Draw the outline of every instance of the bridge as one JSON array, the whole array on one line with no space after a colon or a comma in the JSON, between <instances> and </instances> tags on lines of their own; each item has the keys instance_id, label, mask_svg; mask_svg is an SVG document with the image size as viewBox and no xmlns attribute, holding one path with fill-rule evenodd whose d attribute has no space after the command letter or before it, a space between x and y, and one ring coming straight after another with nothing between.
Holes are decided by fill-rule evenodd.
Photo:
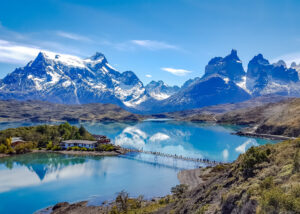
<instances>
[{"instance_id":1,"label":"bridge","mask_svg":"<svg viewBox=\"0 0 300 214\"><path fill-rule=\"evenodd\" d=\"M162 157L167 157L181 160L193 162L199 163L203 163L209 166L214 166L220 164L224 163L223 162L215 161L216 160L211 160L204 158L203 158L185 157L185 156L173 154L168 154L160 152L147 151L135 149L131 149L123 148L125 151L129 152L133 152L140 153L149 154Z\"/></svg>"}]
</instances>

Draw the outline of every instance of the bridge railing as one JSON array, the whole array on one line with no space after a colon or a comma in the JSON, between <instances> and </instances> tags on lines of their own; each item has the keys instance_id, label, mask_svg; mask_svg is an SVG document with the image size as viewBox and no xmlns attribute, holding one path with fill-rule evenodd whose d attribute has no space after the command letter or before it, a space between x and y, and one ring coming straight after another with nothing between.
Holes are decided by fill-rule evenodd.
<instances>
[{"instance_id":1,"label":"bridge railing","mask_svg":"<svg viewBox=\"0 0 300 214\"><path fill-rule=\"evenodd\" d=\"M218 161L212 160L211 160L204 158L200 158L188 157L180 155L172 154L163 153L161 152L147 151L136 149L126 149L128 148L124 149L128 152L134 152L148 154L164 157L166 157L183 160L188 161L196 162L200 163L204 163L208 165L214 166L215 165L221 164L223 163Z\"/></svg>"}]
</instances>

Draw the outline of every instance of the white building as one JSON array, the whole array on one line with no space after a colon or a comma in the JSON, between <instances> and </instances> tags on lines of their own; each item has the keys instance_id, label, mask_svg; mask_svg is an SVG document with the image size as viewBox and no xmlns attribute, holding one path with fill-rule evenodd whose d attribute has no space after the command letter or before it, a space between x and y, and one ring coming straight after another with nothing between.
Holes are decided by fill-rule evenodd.
<instances>
[{"instance_id":1,"label":"white building","mask_svg":"<svg viewBox=\"0 0 300 214\"><path fill-rule=\"evenodd\" d=\"M93 149L97 147L98 143L97 141L80 140L66 140L61 142L61 147L67 149L67 148L76 146L80 147L84 147L88 149Z\"/></svg>"}]
</instances>

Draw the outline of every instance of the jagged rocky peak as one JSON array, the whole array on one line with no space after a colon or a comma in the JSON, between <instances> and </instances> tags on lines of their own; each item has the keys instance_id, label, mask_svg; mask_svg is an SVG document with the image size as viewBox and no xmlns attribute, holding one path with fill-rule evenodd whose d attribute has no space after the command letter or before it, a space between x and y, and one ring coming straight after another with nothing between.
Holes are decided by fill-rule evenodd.
<instances>
[{"instance_id":1,"label":"jagged rocky peak","mask_svg":"<svg viewBox=\"0 0 300 214\"><path fill-rule=\"evenodd\" d=\"M223 58L224 57L216 57L210 60L208 64L205 68L205 73L203 77L201 78L207 78L214 75L218 75L224 78L227 78L235 82L239 82L243 81L243 78L246 74L242 65L242 63L237 54L237 50L233 49L230 54Z\"/></svg>"},{"instance_id":2,"label":"jagged rocky peak","mask_svg":"<svg viewBox=\"0 0 300 214\"><path fill-rule=\"evenodd\" d=\"M268 60L264 58L264 57L260 52L258 55L254 56L252 60L251 59L248 65L248 66L252 64L268 65L270 64Z\"/></svg>"},{"instance_id":3,"label":"jagged rocky peak","mask_svg":"<svg viewBox=\"0 0 300 214\"><path fill-rule=\"evenodd\" d=\"M100 59L105 58L104 54L100 53L101 52L96 52L96 53L89 58L89 59L93 60L97 60Z\"/></svg>"},{"instance_id":4,"label":"jagged rocky peak","mask_svg":"<svg viewBox=\"0 0 300 214\"><path fill-rule=\"evenodd\" d=\"M277 67L284 66L282 67L287 68L287 66L285 62L286 61L280 60L278 60L278 62L272 64Z\"/></svg>"},{"instance_id":5,"label":"jagged rocky peak","mask_svg":"<svg viewBox=\"0 0 300 214\"><path fill-rule=\"evenodd\" d=\"M226 58L227 58L230 59L228 58L235 60L240 61L240 60L237 54L237 50L233 49L232 49L230 54L225 57Z\"/></svg>"},{"instance_id":6,"label":"jagged rocky peak","mask_svg":"<svg viewBox=\"0 0 300 214\"><path fill-rule=\"evenodd\" d=\"M256 96L270 94L290 95L291 91L296 90L293 84L294 83L299 81L298 73L295 69L291 68L287 68L286 63L282 60L280 60L276 63L270 64L268 60L264 58L262 54L259 54L249 61L248 67L246 85L247 89L251 91L252 95Z\"/></svg>"},{"instance_id":7,"label":"jagged rocky peak","mask_svg":"<svg viewBox=\"0 0 300 214\"><path fill-rule=\"evenodd\" d=\"M291 64L291 68L293 68L297 67L297 66L296 62L292 62Z\"/></svg>"}]
</instances>

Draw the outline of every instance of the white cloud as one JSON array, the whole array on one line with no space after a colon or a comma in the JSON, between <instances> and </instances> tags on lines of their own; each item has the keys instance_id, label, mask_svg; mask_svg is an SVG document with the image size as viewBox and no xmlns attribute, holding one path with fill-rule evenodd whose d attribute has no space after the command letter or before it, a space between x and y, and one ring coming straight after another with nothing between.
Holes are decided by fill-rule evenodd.
<instances>
[{"instance_id":1,"label":"white cloud","mask_svg":"<svg viewBox=\"0 0 300 214\"><path fill-rule=\"evenodd\" d=\"M73 40L79 41L92 42L90 41L92 40L87 37L72 33L60 31L56 32L57 35L61 37Z\"/></svg>"},{"instance_id":2,"label":"white cloud","mask_svg":"<svg viewBox=\"0 0 300 214\"><path fill-rule=\"evenodd\" d=\"M162 70L170 73L177 76L183 76L187 74L193 72L188 70L183 69L167 68L161 68Z\"/></svg>"},{"instance_id":3,"label":"white cloud","mask_svg":"<svg viewBox=\"0 0 300 214\"><path fill-rule=\"evenodd\" d=\"M11 63L25 63L37 56L37 55L41 50L39 47L29 46L24 45L4 40L0 40L0 62Z\"/></svg>"},{"instance_id":4,"label":"white cloud","mask_svg":"<svg viewBox=\"0 0 300 214\"><path fill-rule=\"evenodd\" d=\"M151 78L153 76L149 74L144 75L148 78Z\"/></svg>"},{"instance_id":5,"label":"white cloud","mask_svg":"<svg viewBox=\"0 0 300 214\"><path fill-rule=\"evenodd\" d=\"M160 141L164 141L169 139L171 138L167 135L163 133L157 132L159 133L157 133L152 136L151 136L149 140L153 142Z\"/></svg>"},{"instance_id":6,"label":"white cloud","mask_svg":"<svg viewBox=\"0 0 300 214\"><path fill-rule=\"evenodd\" d=\"M155 50L170 49L180 49L177 46L169 44L164 42L151 40L131 40L131 44L132 43L135 45L146 48L151 50Z\"/></svg>"}]
</instances>

